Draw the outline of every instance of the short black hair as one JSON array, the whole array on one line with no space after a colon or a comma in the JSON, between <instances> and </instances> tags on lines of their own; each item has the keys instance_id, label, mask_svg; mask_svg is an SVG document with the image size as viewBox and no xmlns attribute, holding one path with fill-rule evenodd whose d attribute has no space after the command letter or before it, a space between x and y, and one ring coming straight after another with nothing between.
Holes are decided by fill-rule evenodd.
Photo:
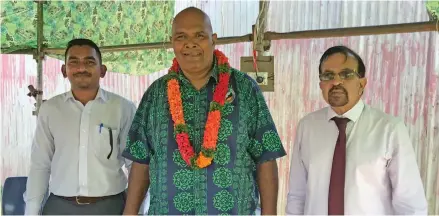
<instances>
[{"instance_id":1,"label":"short black hair","mask_svg":"<svg viewBox=\"0 0 439 216\"><path fill-rule=\"evenodd\" d=\"M71 47L76 46L82 46L86 45L92 47L97 52L100 64L102 64L102 57L101 52L98 46L91 40L82 38L77 38L79 39L74 39L68 42L67 47L65 51L65 59L67 56L68 51ZM66 62L66 59L65 60Z\"/></svg>"},{"instance_id":2,"label":"short black hair","mask_svg":"<svg viewBox=\"0 0 439 216\"><path fill-rule=\"evenodd\" d=\"M335 54L340 53L346 56L346 60L348 57L348 56L352 56L357 60L358 64L357 72L360 76L360 78L364 78L365 76L365 71L366 69L363 61L359 55L355 52L349 48L345 46L340 46L335 46L330 48L326 50L320 59L319 70L319 74L323 73L322 72L321 67L324 61L329 57Z\"/></svg>"}]
</instances>

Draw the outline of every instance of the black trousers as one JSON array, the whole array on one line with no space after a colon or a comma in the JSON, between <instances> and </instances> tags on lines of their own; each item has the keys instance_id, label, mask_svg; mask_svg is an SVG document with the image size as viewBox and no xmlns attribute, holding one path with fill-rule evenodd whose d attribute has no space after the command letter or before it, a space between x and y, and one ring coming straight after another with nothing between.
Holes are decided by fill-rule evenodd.
<instances>
[{"instance_id":1,"label":"black trousers","mask_svg":"<svg viewBox=\"0 0 439 216\"><path fill-rule=\"evenodd\" d=\"M99 201L94 203L82 205L76 203L51 194L50 195L45 204L42 213L44 215L122 215L124 209L125 203L125 192Z\"/></svg>"}]
</instances>

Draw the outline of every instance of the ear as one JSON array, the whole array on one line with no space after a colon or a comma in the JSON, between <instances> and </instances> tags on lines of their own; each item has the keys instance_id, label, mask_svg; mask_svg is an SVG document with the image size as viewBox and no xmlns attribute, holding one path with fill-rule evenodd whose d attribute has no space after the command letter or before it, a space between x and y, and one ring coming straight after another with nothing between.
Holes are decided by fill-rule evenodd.
<instances>
[{"instance_id":1,"label":"ear","mask_svg":"<svg viewBox=\"0 0 439 216\"><path fill-rule=\"evenodd\" d=\"M216 45L217 41L217 35L215 32L212 36L212 42L214 46Z\"/></svg>"},{"instance_id":2,"label":"ear","mask_svg":"<svg viewBox=\"0 0 439 216\"><path fill-rule=\"evenodd\" d=\"M63 64L61 68L61 71L64 78L67 78L66 70L66 66Z\"/></svg>"},{"instance_id":3,"label":"ear","mask_svg":"<svg viewBox=\"0 0 439 216\"><path fill-rule=\"evenodd\" d=\"M366 86L367 84L367 78L362 78L360 81L360 86L363 90Z\"/></svg>"},{"instance_id":4,"label":"ear","mask_svg":"<svg viewBox=\"0 0 439 216\"><path fill-rule=\"evenodd\" d=\"M107 69L106 65L101 65L100 68L100 77L103 78L105 77L107 70Z\"/></svg>"},{"instance_id":5,"label":"ear","mask_svg":"<svg viewBox=\"0 0 439 216\"><path fill-rule=\"evenodd\" d=\"M365 87L367 84L367 78L362 78L360 81L360 89L359 94L362 95L363 95Z\"/></svg>"},{"instance_id":6,"label":"ear","mask_svg":"<svg viewBox=\"0 0 439 216\"><path fill-rule=\"evenodd\" d=\"M323 89L323 84L321 80L319 83L319 86L322 91Z\"/></svg>"}]
</instances>

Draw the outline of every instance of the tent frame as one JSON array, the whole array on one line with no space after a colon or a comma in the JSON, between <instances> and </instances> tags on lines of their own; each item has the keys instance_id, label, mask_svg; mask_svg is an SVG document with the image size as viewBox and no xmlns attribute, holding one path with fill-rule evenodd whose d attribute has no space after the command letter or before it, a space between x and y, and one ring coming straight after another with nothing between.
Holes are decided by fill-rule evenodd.
<instances>
[{"instance_id":1,"label":"tent frame","mask_svg":"<svg viewBox=\"0 0 439 216\"><path fill-rule=\"evenodd\" d=\"M258 22L261 28L263 36L263 41L258 43L264 43L264 51L269 48L269 43L273 40L296 39L324 38L335 37L392 34L437 31L437 21L421 22L398 24L358 27L317 30L301 31L281 33L275 32L265 32L266 21L265 22L268 11L268 2L263 0L259 0L259 11ZM43 7L45 2L42 0L37 0L37 32L37 49L27 49L14 51L8 54L32 54L37 62L37 80L36 109L32 114L37 116L42 103L43 76L42 78L43 62L47 54L64 54L65 48L50 48L44 47L43 43L44 39L43 30L44 23L43 18ZM155 43L149 43L109 46L100 47L101 52L114 52L140 50L157 49L167 49L171 48L170 42L159 42ZM241 36L223 37L218 39L217 44L221 45L245 42L254 42L253 37L259 32L254 32L254 25L252 33ZM265 7L261 6L266 3Z\"/></svg>"}]
</instances>

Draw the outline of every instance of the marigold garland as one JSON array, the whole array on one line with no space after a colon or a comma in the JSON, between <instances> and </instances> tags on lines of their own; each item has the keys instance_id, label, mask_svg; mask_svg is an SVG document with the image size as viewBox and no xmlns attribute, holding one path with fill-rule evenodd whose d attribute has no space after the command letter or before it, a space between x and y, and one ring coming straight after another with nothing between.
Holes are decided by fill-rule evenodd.
<instances>
[{"instance_id":1,"label":"marigold garland","mask_svg":"<svg viewBox=\"0 0 439 216\"><path fill-rule=\"evenodd\" d=\"M225 102L229 84L230 76L230 66L227 58L220 50L215 50L214 54L217 59L219 72L219 82L213 93L213 100L210 104L210 107L205 127L202 147L200 153L196 155L190 141L186 123L185 122L180 87L179 83L175 75L179 73L179 66L175 57L173 61L173 64L169 70L170 79L167 82L168 104L169 102L171 116L174 123L175 138L181 155L183 159L189 167L198 168L205 168L211 164L216 150L221 119L221 110Z\"/></svg>"}]
</instances>

